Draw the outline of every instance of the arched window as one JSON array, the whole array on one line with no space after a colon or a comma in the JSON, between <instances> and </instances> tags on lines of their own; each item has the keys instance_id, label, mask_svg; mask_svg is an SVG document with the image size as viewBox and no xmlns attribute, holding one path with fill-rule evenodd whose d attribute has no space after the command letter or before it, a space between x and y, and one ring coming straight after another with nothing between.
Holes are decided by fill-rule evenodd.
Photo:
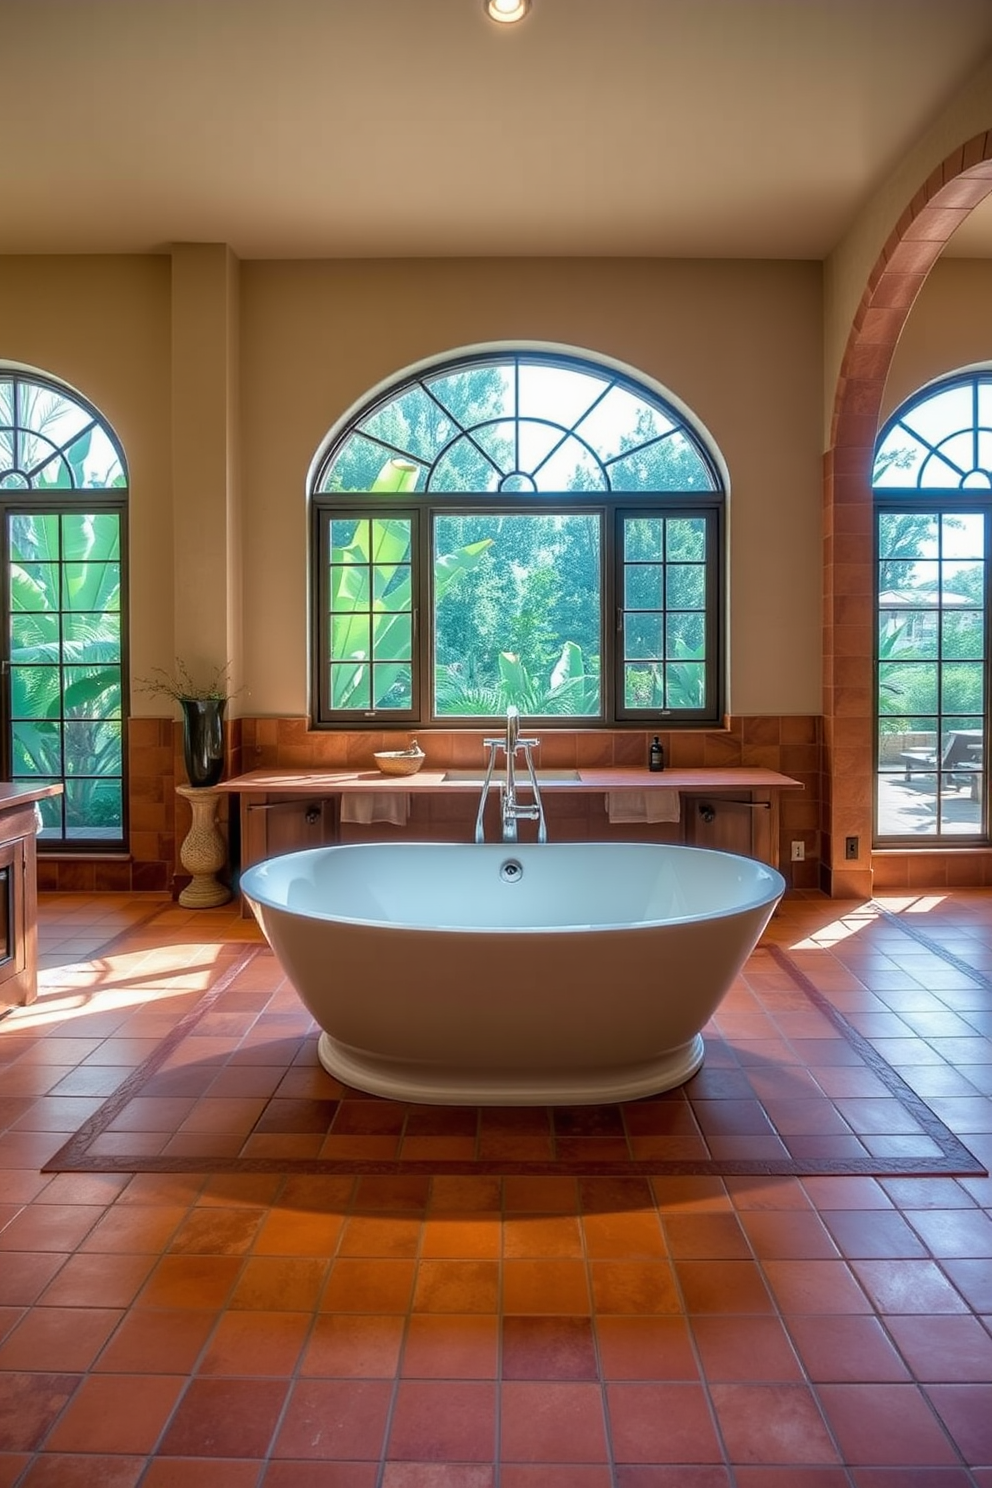
<instances>
[{"instance_id":1,"label":"arched window","mask_svg":"<svg viewBox=\"0 0 992 1488\"><path fill-rule=\"evenodd\" d=\"M876 828L877 840L933 845L935 839L959 843L988 840L988 768L989 548L992 513L992 371L957 375L921 390L892 416L878 438L874 471L878 607L876 685L878 722Z\"/></svg>"},{"instance_id":2,"label":"arched window","mask_svg":"<svg viewBox=\"0 0 992 1488\"><path fill-rule=\"evenodd\" d=\"M724 496L715 458L687 417L653 389L611 366L558 352L496 351L465 356L405 375L371 397L332 435L316 467L310 493L315 607L313 713L316 725L475 725L500 716L511 702L544 725L663 721L666 728L720 723L723 713L721 606Z\"/></svg>"},{"instance_id":3,"label":"arched window","mask_svg":"<svg viewBox=\"0 0 992 1488\"><path fill-rule=\"evenodd\" d=\"M65 793L42 802L41 849L123 848L125 837L123 711L124 579L126 479L122 450L104 419L76 393L53 381L0 367L0 505L4 610L2 767L4 780L61 781Z\"/></svg>"}]
</instances>

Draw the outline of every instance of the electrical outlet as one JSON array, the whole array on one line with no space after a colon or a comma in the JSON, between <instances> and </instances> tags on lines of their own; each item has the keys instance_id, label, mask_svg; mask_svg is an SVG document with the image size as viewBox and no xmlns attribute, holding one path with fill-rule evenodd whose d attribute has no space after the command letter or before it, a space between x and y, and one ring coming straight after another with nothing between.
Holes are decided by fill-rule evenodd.
<instances>
[{"instance_id":1,"label":"electrical outlet","mask_svg":"<svg viewBox=\"0 0 992 1488\"><path fill-rule=\"evenodd\" d=\"M805 843L801 840L794 840L791 844L791 860L794 862L802 862L805 858Z\"/></svg>"},{"instance_id":2,"label":"electrical outlet","mask_svg":"<svg viewBox=\"0 0 992 1488\"><path fill-rule=\"evenodd\" d=\"M857 860L859 856L859 840L857 836L849 836L845 838L845 860Z\"/></svg>"}]
</instances>

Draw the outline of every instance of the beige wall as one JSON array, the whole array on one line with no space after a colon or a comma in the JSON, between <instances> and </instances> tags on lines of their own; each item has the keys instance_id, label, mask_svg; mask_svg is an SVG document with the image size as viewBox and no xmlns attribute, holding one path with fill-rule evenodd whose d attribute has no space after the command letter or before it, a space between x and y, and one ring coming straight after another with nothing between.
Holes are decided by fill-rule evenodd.
<instances>
[{"instance_id":1,"label":"beige wall","mask_svg":"<svg viewBox=\"0 0 992 1488\"><path fill-rule=\"evenodd\" d=\"M810 263L544 260L252 262L237 266L223 245L180 245L170 257L0 259L0 356L66 379L95 403L119 433L128 457L133 492L131 613L133 674L183 658L209 663L229 659L245 690L231 712L300 716L307 712L307 539L305 493L308 467L331 426L373 386L415 362L469 345L529 341L586 349L646 373L695 413L717 446L729 471L731 542L729 633L731 664L730 710L739 715L817 713L820 705L821 321L820 265ZM131 703L136 714L167 714L162 701L136 690ZM215 573L217 594L203 594Z\"/></svg>"},{"instance_id":2,"label":"beige wall","mask_svg":"<svg viewBox=\"0 0 992 1488\"><path fill-rule=\"evenodd\" d=\"M992 364L992 261L948 258L938 261L921 291L898 344L886 384L882 418L886 420L898 405L927 382L965 367Z\"/></svg>"},{"instance_id":3,"label":"beige wall","mask_svg":"<svg viewBox=\"0 0 992 1488\"><path fill-rule=\"evenodd\" d=\"M731 489L730 709L737 714L816 714L820 708L821 339L820 269L816 264L573 259L262 263L242 264L242 388L245 627L244 674L251 691L242 711L296 715L306 712L307 634L305 487L309 464L329 428L368 390L410 364L464 346L525 340L584 348L637 368L655 379L691 409L707 428L727 463Z\"/></svg>"}]
</instances>

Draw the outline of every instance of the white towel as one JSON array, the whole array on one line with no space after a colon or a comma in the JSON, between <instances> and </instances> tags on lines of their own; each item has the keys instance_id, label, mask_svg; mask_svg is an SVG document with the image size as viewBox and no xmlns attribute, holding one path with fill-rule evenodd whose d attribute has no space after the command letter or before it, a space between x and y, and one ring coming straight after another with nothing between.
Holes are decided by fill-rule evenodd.
<instances>
[{"instance_id":1,"label":"white towel","mask_svg":"<svg viewBox=\"0 0 992 1488\"><path fill-rule=\"evenodd\" d=\"M680 794L676 788L662 788L641 791L635 790L611 791L607 793L607 812L610 822L616 823L639 822L678 822L680 818Z\"/></svg>"},{"instance_id":2,"label":"white towel","mask_svg":"<svg viewBox=\"0 0 992 1488\"><path fill-rule=\"evenodd\" d=\"M363 824L386 822L396 825L406 825L409 816L410 798L408 793L390 792L342 792L340 821Z\"/></svg>"}]
</instances>

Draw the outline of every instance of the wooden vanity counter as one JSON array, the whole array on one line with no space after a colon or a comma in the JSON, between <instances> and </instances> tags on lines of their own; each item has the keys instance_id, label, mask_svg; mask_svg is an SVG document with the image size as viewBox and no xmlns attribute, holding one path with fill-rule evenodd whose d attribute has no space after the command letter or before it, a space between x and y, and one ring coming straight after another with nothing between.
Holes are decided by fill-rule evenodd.
<instances>
[{"instance_id":1,"label":"wooden vanity counter","mask_svg":"<svg viewBox=\"0 0 992 1488\"><path fill-rule=\"evenodd\" d=\"M803 790L802 782L770 769L748 767L672 768L652 773L641 767L538 767L538 783L545 799L565 793L607 794L618 791L679 791L682 818L671 832L659 831L668 840L744 852L777 867L779 854L779 802L782 791ZM354 792L410 795L460 795L478 799L485 768L435 768L426 766L410 777L385 776L375 768L330 770L257 769L218 783L213 789L240 799L240 836L242 868L278 852L340 841L340 803L343 796ZM497 789L501 771L497 767L491 784ZM526 783L526 772L517 768L518 781Z\"/></svg>"}]
</instances>

